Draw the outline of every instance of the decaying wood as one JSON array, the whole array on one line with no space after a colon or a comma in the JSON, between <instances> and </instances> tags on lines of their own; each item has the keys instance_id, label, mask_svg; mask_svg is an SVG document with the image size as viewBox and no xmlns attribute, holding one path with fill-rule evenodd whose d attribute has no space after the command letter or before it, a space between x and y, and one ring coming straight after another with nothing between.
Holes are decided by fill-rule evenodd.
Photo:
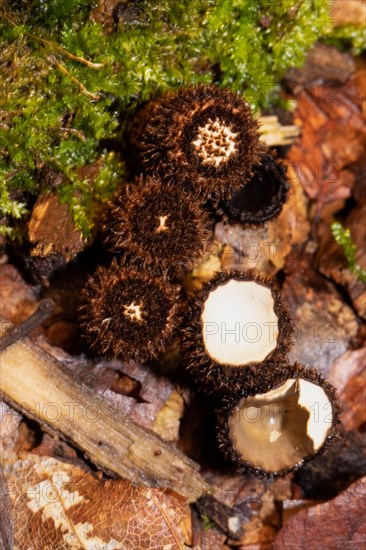
<instances>
[{"instance_id":1,"label":"decaying wood","mask_svg":"<svg viewBox=\"0 0 366 550\"><path fill-rule=\"evenodd\" d=\"M41 423L44 428L75 444L88 456L91 461L108 473L115 474L143 485L170 488L184 496L192 502L208 490L207 484L200 476L197 465L172 446L162 440L152 432L141 427L117 410L106 403L104 399L84 384L80 378L70 375L70 371L28 339L24 338L9 346L0 353L0 388L2 397L18 410ZM0 337L12 328L12 324L0 316Z\"/></svg>"},{"instance_id":2,"label":"decaying wood","mask_svg":"<svg viewBox=\"0 0 366 550\"><path fill-rule=\"evenodd\" d=\"M353 25L362 27L364 25L366 16L366 5L364 0L335 0L331 5L331 16L333 23L336 27L340 27L346 25Z\"/></svg>"},{"instance_id":3,"label":"decaying wood","mask_svg":"<svg viewBox=\"0 0 366 550\"><path fill-rule=\"evenodd\" d=\"M51 254L57 254L63 256L67 262L73 258L76 253L81 251L85 246L85 241L82 237L80 232L76 229L67 205L60 202L59 197L54 193L45 192L40 194L33 209L31 217L28 226L28 230L29 240L34 246L31 252L32 256L41 257L49 256Z\"/></svg>"},{"instance_id":4,"label":"decaying wood","mask_svg":"<svg viewBox=\"0 0 366 550\"><path fill-rule=\"evenodd\" d=\"M259 130L261 135L259 140L269 147L288 145L292 144L294 142L295 138L299 136L300 130L298 126L294 125L281 125L277 117L278 116L263 116L259 118L260 129Z\"/></svg>"},{"instance_id":5,"label":"decaying wood","mask_svg":"<svg viewBox=\"0 0 366 550\"><path fill-rule=\"evenodd\" d=\"M71 261L74 257L86 247L87 240L83 238L80 231L75 227L69 207L61 202L56 193L52 192L44 192L39 195L33 209L28 225L28 236L30 242L33 246L30 257L26 261L35 281L48 287L50 277L53 272L58 269L64 268L67 262Z\"/></svg>"}]
</instances>

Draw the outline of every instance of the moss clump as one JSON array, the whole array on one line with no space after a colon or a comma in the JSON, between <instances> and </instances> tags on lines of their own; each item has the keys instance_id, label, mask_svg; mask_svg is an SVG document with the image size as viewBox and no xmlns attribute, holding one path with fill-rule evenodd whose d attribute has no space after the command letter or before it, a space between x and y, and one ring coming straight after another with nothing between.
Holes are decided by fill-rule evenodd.
<instances>
[{"instance_id":1,"label":"moss clump","mask_svg":"<svg viewBox=\"0 0 366 550\"><path fill-rule=\"evenodd\" d=\"M351 48L353 55L361 55L365 51L366 39L366 26L345 25L333 29L329 36L325 40L326 44L332 45L343 51L350 50Z\"/></svg>"},{"instance_id":2,"label":"moss clump","mask_svg":"<svg viewBox=\"0 0 366 550\"><path fill-rule=\"evenodd\" d=\"M360 267L357 263L356 256L356 247L352 240L350 229L345 229L339 222L334 222L331 226L332 234L335 240L342 248L344 253L347 260L349 270L357 277L360 282L366 283L366 271Z\"/></svg>"},{"instance_id":3,"label":"moss clump","mask_svg":"<svg viewBox=\"0 0 366 550\"><path fill-rule=\"evenodd\" d=\"M280 0L275 3L264 0L220 0L216 2L197 0L140 0L134 3L120 2L113 29L108 31L89 16L96 3L88 0L25 0L21 3L10 0L2 11L0 48L2 52L1 69L4 75L2 107L0 208L9 225L0 225L0 231L6 231L13 219L27 214L30 198L46 186L55 188L69 205L77 225L86 236L92 228L97 204L103 203L111 197L121 178L123 166L119 153L123 122L136 105L163 91L201 82L224 85L245 95L254 107L267 105L274 98L275 84L288 67L301 64L307 50L329 25L328 0ZM85 178L82 168L99 162L99 170L94 178ZM55 175L52 179L44 177L45 172Z\"/></svg>"}]
</instances>

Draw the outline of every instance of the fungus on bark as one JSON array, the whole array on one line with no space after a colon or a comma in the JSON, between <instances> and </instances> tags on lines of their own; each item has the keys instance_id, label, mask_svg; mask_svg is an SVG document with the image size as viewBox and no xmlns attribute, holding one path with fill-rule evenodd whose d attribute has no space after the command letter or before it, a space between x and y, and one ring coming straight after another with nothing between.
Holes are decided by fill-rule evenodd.
<instances>
[{"instance_id":1,"label":"fungus on bark","mask_svg":"<svg viewBox=\"0 0 366 550\"><path fill-rule=\"evenodd\" d=\"M219 443L227 458L233 460L241 471L249 470L263 476L280 476L298 468L305 462L320 452L324 452L336 435L340 409L335 389L320 376L315 369L307 369L297 364L291 367L283 367L265 380L258 380L257 387L247 391L243 390L227 396L222 407L218 412L219 422Z\"/></svg>"},{"instance_id":2,"label":"fungus on bark","mask_svg":"<svg viewBox=\"0 0 366 550\"><path fill-rule=\"evenodd\" d=\"M176 184L205 199L211 197L224 198L230 195L231 190L237 190L253 175L253 165L259 162L259 154L262 148L259 141L258 125L254 119L250 107L237 94L213 85L201 85L194 87L182 88L175 94L170 94L150 103L138 113L131 127L129 141L138 166L142 166L146 173L158 173L164 178L173 179Z\"/></svg>"},{"instance_id":3,"label":"fungus on bark","mask_svg":"<svg viewBox=\"0 0 366 550\"><path fill-rule=\"evenodd\" d=\"M82 292L83 304L81 308L81 325L85 335L92 349L108 358L118 358L126 362L132 359L137 361L144 362L161 354L172 340L176 329L180 321L179 287L170 284L162 278L151 277L139 271L123 269L114 258L109 268L98 267L94 275L90 278Z\"/></svg>"},{"instance_id":4,"label":"fungus on bark","mask_svg":"<svg viewBox=\"0 0 366 550\"><path fill-rule=\"evenodd\" d=\"M191 301L182 337L182 347L185 365L199 383L201 388L205 388L208 392L234 391L242 386L249 387L260 377L269 377L277 362L283 362L289 349L293 327L286 307L279 291L275 290L271 283L250 272L231 271L218 274L204 286L200 293Z\"/></svg>"},{"instance_id":5,"label":"fungus on bark","mask_svg":"<svg viewBox=\"0 0 366 550\"><path fill-rule=\"evenodd\" d=\"M209 238L207 214L183 191L168 183L164 185L159 178L148 176L145 181L141 176L136 185L128 186L117 198L109 213L104 229L106 236L105 242L108 248L114 252L126 251L132 253L131 262L134 256L144 268L160 268L164 272L178 272L184 269L190 269L202 254L205 241Z\"/></svg>"},{"instance_id":6,"label":"fungus on bark","mask_svg":"<svg viewBox=\"0 0 366 550\"><path fill-rule=\"evenodd\" d=\"M223 213L225 219L230 223L255 224L261 224L279 215L287 199L290 186L286 176L286 171L283 165L271 153L266 153L261 156L261 164L256 166L255 165L253 177L244 185L240 189L233 192L232 197L219 203L219 211Z\"/></svg>"}]
</instances>

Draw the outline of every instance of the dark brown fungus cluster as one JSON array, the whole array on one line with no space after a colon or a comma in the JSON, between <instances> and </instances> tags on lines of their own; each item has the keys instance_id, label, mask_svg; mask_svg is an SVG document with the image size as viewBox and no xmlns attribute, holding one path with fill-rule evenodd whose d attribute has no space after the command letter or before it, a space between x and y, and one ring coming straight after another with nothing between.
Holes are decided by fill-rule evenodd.
<instances>
[{"instance_id":1,"label":"dark brown fungus cluster","mask_svg":"<svg viewBox=\"0 0 366 550\"><path fill-rule=\"evenodd\" d=\"M144 269L148 270L155 267L167 272L179 272L184 269L191 269L202 253L204 243L209 237L207 214L186 193L171 184L162 184L159 178L147 176L146 180L139 178L138 185L129 186L126 191L119 195L111 209L105 226L106 244L109 249L116 253L126 250L139 260Z\"/></svg>"},{"instance_id":2,"label":"dark brown fungus cluster","mask_svg":"<svg viewBox=\"0 0 366 550\"><path fill-rule=\"evenodd\" d=\"M186 366L203 388L210 392L232 392L255 384L258 378L270 378L277 365L284 361L290 346L293 327L286 307L279 291L275 290L272 284L249 272L245 273L234 271L216 275L191 302L187 322L183 330L182 347Z\"/></svg>"},{"instance_id":3,"label":"dark brown fungus cluster","mask_svg":"<svg viewBox=\"0 0 366 550\"><path fill-rule=\"evenodd\" d=\"M218 413L219 423L219 444L227 458L233 460L241 471L251 471L263 476L280 476L298 468L304 463L319 453L324 452L338 433L339 415L340 409L334 388L321 377L315 369L307 369L298 364L291 367L278 369L274 376L258 380L256 388L228 395Z\"/></svg>"},{"instance_id":4,"label":"dark brown fungus cluster","mask_svg":"<svg viewBox=\"0 0 366 550\"><path fill-rule=\"evenodd\" d=\"M261 149L257 123L254 119L250 107L238 95L228 90L211 85L200 86L180 89L177 93L165 96L140 111L131 127L129 140L133 148L137 164L142 166L146 173L159 173L163 178L173 179L176 183L204 199L211 197L227 198L232 190L237 190L253 175L253 166L259 162Z\"/></svg>"},{"instance_id":5,"label":"dark brown fungus cluster","mask_svg":"<svg viewBox=\"0 0 366 550\"><path fill-rule=\"evenodd\" d=\"M166 347L171 340L179 323L180 315L179 288L160 278L155 278L143 273L121 267L115 259L109 268L99 267L90 279L83 291L83 304L81 312L81 324L91 348L109 358L117 357L124 361L134 360L144 362L149 359L157 357Z\"/></svg>"},{"instance_id":6,"label":"dark brown fungus cluster","mask_svg":"<svg viewBox=\"0 0 366 550\"><path fill-rule=\"evenodd\" d=\"M272 154L266 153L261 156L261 165L255 166L253 177L244 185L240 189L233 192L232 197L221 202L218 209L223 213L225 219L230 223L252 224L259 225L279 215L286 201L290 187L286 175L286 171L282 163L277 160Z\"/></svg>"},{"instance_id":7,"label":"dark brown fungus cluster","mask_svg":"<svg viewBox=\"0 0 366 550\"><path fill-rule=\"evenodd\" d=\"M313 370L288 365L287 355L292 341L293 326L281 294L271 282L253 274L235 271L218 274L191 298L182 320L181 290L174 282L198 261L208 237L207 201L216 206L227 221L248 224L260 224L278 215L287 197L289 187L283 166L260 145L258 127L247 104L232 92L213 86L200 85L179 91L150 104L139 112L130 129L129 140L137 178L134 183L124 186L111 206L104 227L105 246L120 259L114 258L109 268L99 267L84 288L81 312L81 325L91 348L107 357L143 362L160 356L172 342L181 326L182 359L202 392L215 393L221 405L218 411L220 445L228 458L234 460L240 469L248 469L260 475L277 476L295 469L317 453L322 452L336 435L339 409L334 389Z\"/></svg>"}]
</instances>

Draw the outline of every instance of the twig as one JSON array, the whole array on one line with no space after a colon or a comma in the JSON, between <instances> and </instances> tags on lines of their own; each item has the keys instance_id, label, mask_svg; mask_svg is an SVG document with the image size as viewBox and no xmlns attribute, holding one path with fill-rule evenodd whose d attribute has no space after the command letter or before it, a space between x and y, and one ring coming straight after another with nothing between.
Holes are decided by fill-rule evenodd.
<instances>
[{"instance_id":1,"label":"twig","mask_svg":"<svg viewBox=\"0 0 366 550\"><path fill-rule=\"evenodd\" d=\"M53 55L49 55L48 58L60 71L61 72L70 78L70 80L76 84L81 92L88 97L94 100L99 100L101 95L90 92L89 92L85 86L60 63L57 60Z\"/></svg>"},{"instance_id":2,"label":"twig","mask_svg":"<svg viewBox=\"0 0 366 550\"><path fill-rule=\"evenodd\" d=\"M18 326L13 327L0 338L0 352L20 339L26 336L45 321L48 318L55 306L54 302L50 299L46 299L41 301L38 308L28 319Z\"/></svg>"},{"instance_id":3,"label":"twig","mask_svg":"<svg viewBox=\"0 0 366 550\"><path fill-rule=\"evenodd\" d=\"M74 128L66 128L62 127L58 129L60 130L60 132L67 134L69 133L74 135L81 141L85 142L86 140L86 138L83 132Z\"/></svg>"}]
</instances>

